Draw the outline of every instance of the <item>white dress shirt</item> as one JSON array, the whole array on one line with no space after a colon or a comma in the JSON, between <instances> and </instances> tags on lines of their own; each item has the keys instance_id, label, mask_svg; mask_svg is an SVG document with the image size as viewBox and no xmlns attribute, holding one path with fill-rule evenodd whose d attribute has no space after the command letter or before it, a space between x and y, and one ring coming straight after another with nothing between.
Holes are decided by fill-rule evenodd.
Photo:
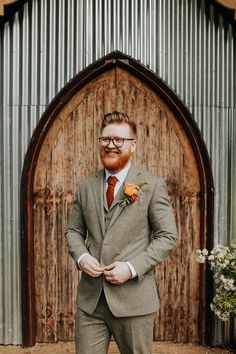
<instances>
[{"instance_id":1,"label":"white dress shirt","mask_svg":"<svg viewBox=\"0 0 236 354\"><path fill-rule=\"evenodd\" d=\"M115 174L110 173L109 171L105 169L105 187L106 191L108 187L107 179L111 176L115 176L117 179L118 180L115 186L114 193L114 199L120 187L124 182L127 176L129 169L131 165L131 162L129 162L122 170ZM126 262L131 272L133 278L137 276L137 274L133 266L128 261ZM79 268L80 266L80 262L83 257L90 253L84 253L79 257L78 262Z\"/></svg>"}]
</instances>

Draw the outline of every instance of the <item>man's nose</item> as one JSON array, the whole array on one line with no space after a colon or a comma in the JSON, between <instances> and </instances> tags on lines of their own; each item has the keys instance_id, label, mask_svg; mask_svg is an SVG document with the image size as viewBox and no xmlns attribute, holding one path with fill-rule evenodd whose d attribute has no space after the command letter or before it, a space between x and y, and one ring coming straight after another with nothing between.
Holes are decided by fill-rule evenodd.
<instances>
[{"instance_id":1,"label":"man's nose","mask_svg":"<svg viewBox=\"0 0 236 354\"><path fill-rule=\"evenodd\" d=\"M110 140L108 145L106 146L109 147L116 147L114 144L113 140ZM111 142L113 146L110 146Z\"/></svg>"}]
</instances>

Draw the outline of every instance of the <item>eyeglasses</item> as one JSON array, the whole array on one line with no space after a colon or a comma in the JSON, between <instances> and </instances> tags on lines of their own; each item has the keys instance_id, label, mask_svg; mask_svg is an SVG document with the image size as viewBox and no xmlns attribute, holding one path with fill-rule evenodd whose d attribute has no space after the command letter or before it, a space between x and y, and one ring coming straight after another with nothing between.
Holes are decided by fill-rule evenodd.
<instances>
[{"instance_id":1,"label":"eyeglasses","mask_svg":"<svg viewBox=\"0 0 236 354\"><path fill-rule=\"evenodd\" d=\"M121 148L123 145L125 141L131 141L136 140L132 138L128 138L114 137L113 138L107 137L101 137L98 139L101 147L107 147L110 143L112 140L113 145L118 148Z\"/></svg>"}]
</instances>

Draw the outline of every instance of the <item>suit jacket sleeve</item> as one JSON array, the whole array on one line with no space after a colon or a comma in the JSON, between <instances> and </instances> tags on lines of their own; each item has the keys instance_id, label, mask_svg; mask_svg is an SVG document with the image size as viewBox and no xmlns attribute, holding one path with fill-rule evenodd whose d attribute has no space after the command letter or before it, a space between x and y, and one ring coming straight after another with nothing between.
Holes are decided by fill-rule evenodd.
<instances>
[{"instance_id":1,"label":"suit jacket sleeve","mask_svg":"<svg viewBox=\"0 0 236 354\"><path fill-rule=\"evenodd\" d=\"M74 204L67 228L65 233L66 237L69 254L72 256L77 266L78 266L77 262L80 256L84 253L89 253L89 252L85 245L85 241L87 232L86 224L84 218L82 210L80 195L79 186L76 195Z\"/></svg>"},{"instance_id":2,"label":"suit jacket sleeve","mask_svg":"<svg viewBox=\"0 0 236 354\"><path fill-rule=\"evenodd\" d=\"M177 233L174 215L172 207L170 203L168 195L165 181L161 178L157 183L150 203L148 212L149 222L151 226L153 232L153 236L152 240L146 249L135 257L129 261L134 267L137 273L139 280L143 279L143 276L159 263L164 260L164 258L168 256L175 246L177 241Z\"/></svg>"}]
</instances>

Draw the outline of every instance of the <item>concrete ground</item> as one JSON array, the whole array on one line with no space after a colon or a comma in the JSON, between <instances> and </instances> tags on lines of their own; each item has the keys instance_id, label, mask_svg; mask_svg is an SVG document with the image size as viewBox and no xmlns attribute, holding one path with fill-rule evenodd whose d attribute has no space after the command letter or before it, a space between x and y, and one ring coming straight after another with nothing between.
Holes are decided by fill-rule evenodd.
<instances>
[{"instance_id":1,"label":"concrete ground","mask_svg":"<svg viewBox=\"0 0 236 354\"><path fill-rule=\"evenodd\" d=\"M179 344L168 342L154 342L153 349L153 354L230 354L236 352L225 348L217 348L215 347L211 348L207 347L203 347L191 344ZM37 344L36 346L28 348L22 348L19 346L0 346L0 354L62 354L75 353L74 342L66 342L68 343L46 344ZM111 343L110 347L109 354L113 354L120 353L115 343Z\"/></svg>"}]
</instances>

